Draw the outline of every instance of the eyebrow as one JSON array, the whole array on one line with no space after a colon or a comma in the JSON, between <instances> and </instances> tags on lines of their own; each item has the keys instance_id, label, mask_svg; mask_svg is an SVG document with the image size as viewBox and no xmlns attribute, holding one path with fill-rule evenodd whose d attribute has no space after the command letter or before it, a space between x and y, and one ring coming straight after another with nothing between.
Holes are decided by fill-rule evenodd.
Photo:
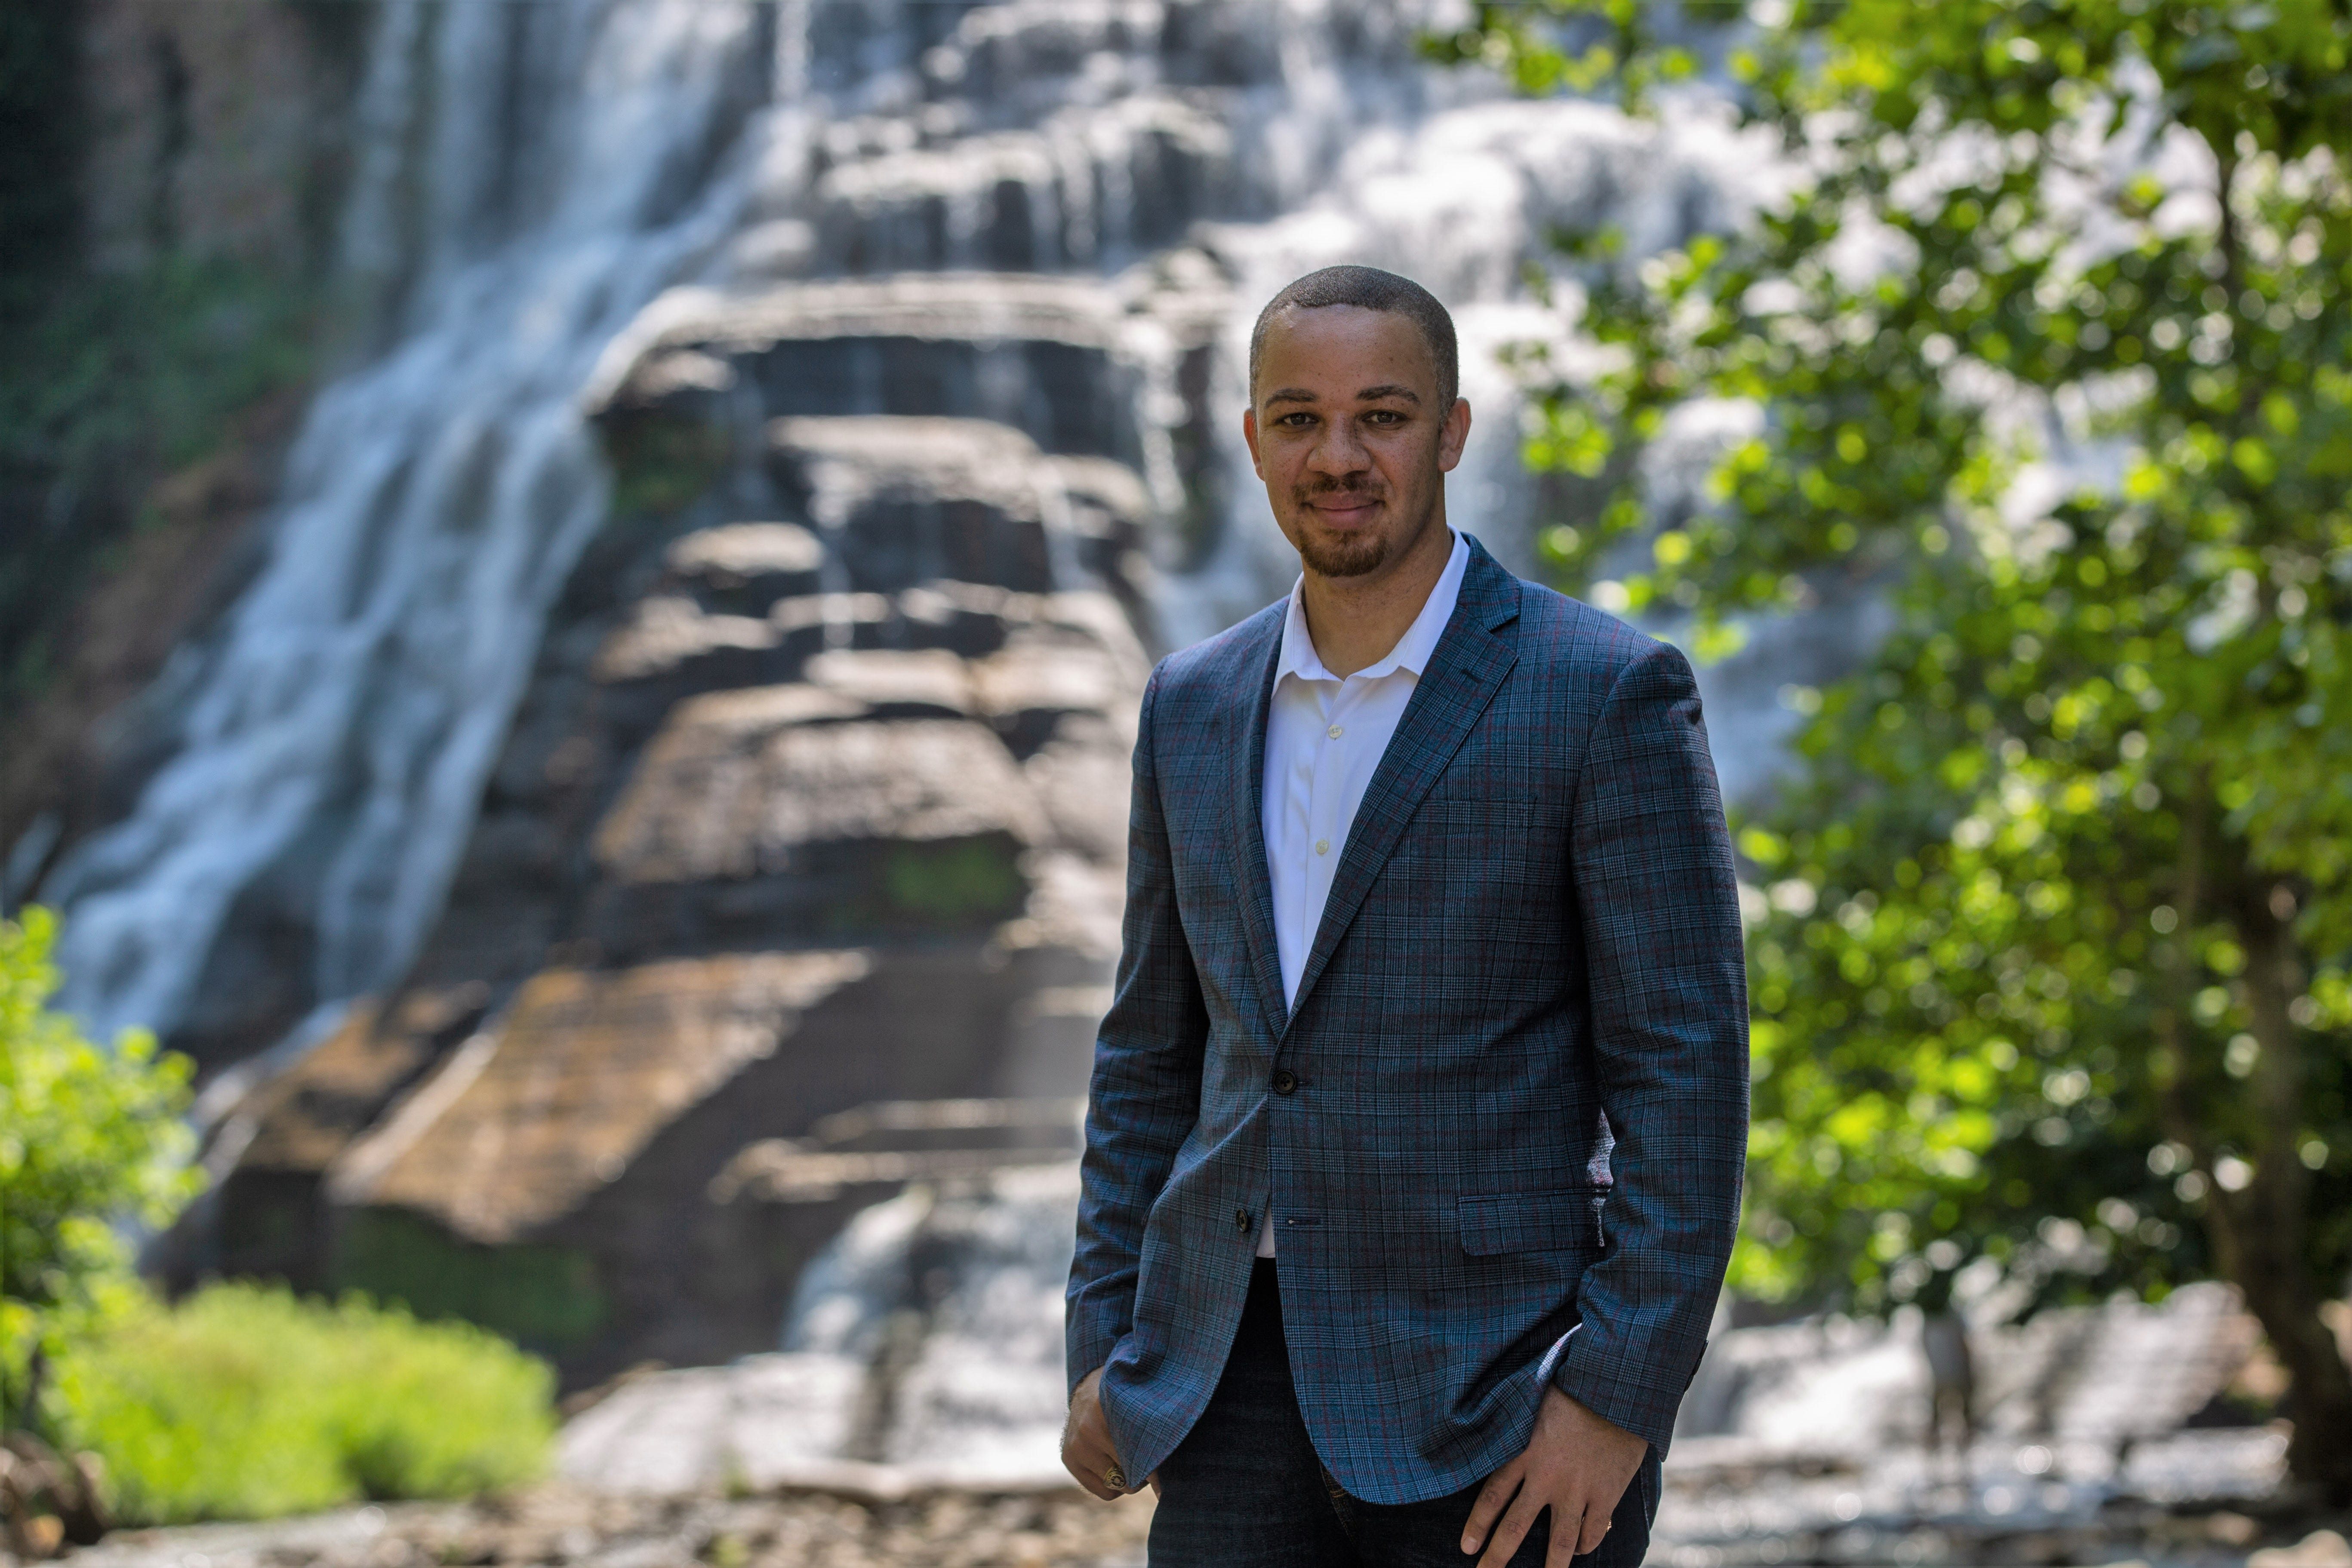
<instances>
[{"instance_id":1,"label":"eyebrow","mask_svg":"<svg viewBox=\"0 0 2352 1568\"><path fill-rule=\"evenodd\" d=\"M1418 405L1422 400L1412 388L1400 384L1384 384L1360 390L1356 395L1357 402L1369 402L1388 399L1400 399ZM1297 388L1284 388L1269 393L1264 401L1268 405L1286 403L1314 403L1319 400L1313 391Z\"/></svg>"}]
</instances>

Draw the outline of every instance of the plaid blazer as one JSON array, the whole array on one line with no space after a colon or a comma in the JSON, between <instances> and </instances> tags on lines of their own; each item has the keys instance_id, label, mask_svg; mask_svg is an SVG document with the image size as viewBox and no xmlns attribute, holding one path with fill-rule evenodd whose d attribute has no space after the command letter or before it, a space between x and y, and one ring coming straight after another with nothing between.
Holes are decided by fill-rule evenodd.
<instances>
[{"instance_id":1,"label":"plaid blazer","mask_svg":"<svg viewBox=\"0 0 2352 1568\"><path fill-rule=\"evenodd\" d=\"M1547 1381L1662 1451L1702 1352L1736 1227L1748 1127L1747 1001L1733 862L1692 672L1682 654L1586 605L1513 577L1475 542L1457 605L1356 815L1292 1007L1284 1006L1259 808L1265 730L1284 616L1281 603L1159 665L1144 695L1134 765L1124 951L1096 1049L1066 1336L1071 1384L1101 1366L1100 1401L1127 1474L1149 1474L1184 1437L1217 1384L1243 1308L1262 1215L1272 1207L1293 1379L1313 1443L1335 1479L1359 1499L1391 1504L1441 1497L1480 1480L1524 1448Z\"/></svg>"}]
</instances>

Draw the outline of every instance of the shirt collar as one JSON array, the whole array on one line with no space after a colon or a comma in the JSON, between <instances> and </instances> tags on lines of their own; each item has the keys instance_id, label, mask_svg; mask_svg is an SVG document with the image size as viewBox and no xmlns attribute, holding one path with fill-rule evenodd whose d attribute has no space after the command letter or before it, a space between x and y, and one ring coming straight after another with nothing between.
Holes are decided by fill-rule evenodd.
<instances>
[{"instance_id":1,"label":"shirt collar","mask_svg":"<svg viewBox=\"0 0 2352 1568\"><path fill-rule=\"evenodd\" d=\"M1449 559L1418 615L1386 657L1356 674L1374 679L1403 668L1418 678L1424 670L1454 612L1467 563L1468 547L1461 534L1449 530L1453 541ZM1291 589L1276 680L1291 674L1307 680L1337 680L1341 679L1328 669L1314 647L1303 606L1303 573Z\"/></svg>"}]
</instances>

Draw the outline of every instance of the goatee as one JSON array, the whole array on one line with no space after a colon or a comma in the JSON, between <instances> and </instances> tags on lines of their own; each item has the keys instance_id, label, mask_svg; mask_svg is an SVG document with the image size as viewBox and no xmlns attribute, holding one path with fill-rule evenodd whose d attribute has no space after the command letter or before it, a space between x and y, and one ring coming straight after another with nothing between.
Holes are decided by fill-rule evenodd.
<instances>
[{"instance_id":1,"label":"goatee","mask_svg":"<svg viewBox=\"0 0 2352 1568\"><path fill-rule=\"evenodd\" d=\"M1304 565L1326 579L1348 578L1373 573L1384 563L1390 542L1385 531L1367 531L1319 537L1310 523L1301 523L1297 542ZM1297 512L1307 519L1314 515L1308 498L1301 496L1297 500ZM1325 490L1315 492L1318 498L1344 492Z\"/></svg>"}]
</instances>

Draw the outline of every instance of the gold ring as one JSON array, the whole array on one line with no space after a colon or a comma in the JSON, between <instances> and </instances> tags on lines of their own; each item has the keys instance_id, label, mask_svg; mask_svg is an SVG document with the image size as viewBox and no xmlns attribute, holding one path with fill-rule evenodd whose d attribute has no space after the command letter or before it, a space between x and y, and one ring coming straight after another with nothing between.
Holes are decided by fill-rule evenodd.
<instances>
[{"instance_id":1,"label":"gold ring","mask_svg":"<svg viewBox=\"0 0 2352 1568\"><path fill-rule=\"evenodd\" d=\"M1119 1466L1114 1463L1103 1471L1103 1479L1106 1484L1114 1489L1123 1491L1127 1489L1128 1485L1127 1480Z\"/></svg>"}]
</instances>

